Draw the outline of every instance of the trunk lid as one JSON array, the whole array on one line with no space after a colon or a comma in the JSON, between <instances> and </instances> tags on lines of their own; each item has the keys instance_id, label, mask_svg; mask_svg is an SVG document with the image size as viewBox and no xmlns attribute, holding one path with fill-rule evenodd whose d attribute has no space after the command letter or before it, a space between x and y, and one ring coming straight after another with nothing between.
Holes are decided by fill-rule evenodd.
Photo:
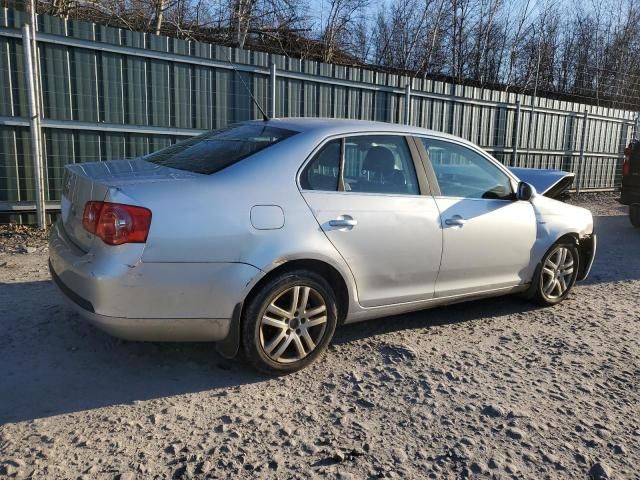
<instances>
[{"instance_id":1,"label":"trunk lid","mask_svg":"<svg viewBox=\"0 0 640 480\"><path fill-rule=\"evenodd\" d=\"M192 178L198 175L150 163L140 159L120 160L68 165L65 170L61 203L61 221L65 232L74 243L84 251L88 251L96 237L84 229L82 221L85 206L88 201L105 201L110 190L129 185L144 183L173 181L177 179Z\"/></svg>"}]
</instances>

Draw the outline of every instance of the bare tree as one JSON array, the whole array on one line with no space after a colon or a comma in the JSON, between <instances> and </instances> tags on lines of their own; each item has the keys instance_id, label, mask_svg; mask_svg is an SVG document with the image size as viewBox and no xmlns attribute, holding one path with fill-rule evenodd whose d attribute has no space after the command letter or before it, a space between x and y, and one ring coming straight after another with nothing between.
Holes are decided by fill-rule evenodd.
<instances>
[{"instance_id":1,"label":"bare tree","mask_svg":"<svg viewBox=\"0 0 640 480\"><path fill-rule=\"evenodd\" d=\"M254 11L256 4L256 0L234 0L232 4L232 9L231 26L234 37L234 44L240 48L244 47L251 23L255 15Z\"/></svg>"},{"instance_id":2,"label":"bare tree","mask_svg":"<svg viewBox=\"0 0 640 480\"><path fill-rule=\"evenodd\" d=\"M320 27L322 46L322 60L325 62L331 62L334 58L338 50L344 45L345 41L349 36L349 27L357 25L363 11L368 5L369 0L328 0L328 5L325 9L326 13L322 20Z\"/></svg>"},{"instance_id":3,"label":"bare tree","mask_svg":"<svg viewBox=\"0 0 640 480\"><path fill-rule=\"evenodd\" d=\"M404 70L412 70L418 73L425 73L430 72L434 56L441 56L444 44L442 32L447 31L445 24L448 20L445 13L450 0L397 0L390 5L382 7L379 11L372 29L372 61L377 64ZM434 70L439 71L439 67Z\"/></svg>"},{"instance_id":4,"label":"bare tree","mask_svg":"<svg viewBox=\"0 0 640 480\"><path fill-rule=\"evenodd\" d=\"M165 6L166 6L166 0L155 0L155 19L154 34L159 35L161 31L162 24Z\"/></svg>"},{"instance_id":5,"label":"bare tree","mask_svg":"<svg viewBox=\"0 0 640 480\"><path fill-rule=\"evenodd\" d=\"M636 0L554 0L512 2L505 0L388 0L370 17L369 0L321 0L323 7L311 16L305 0L37 0L38 12L94 21L130 29L269 51L330 62L354 64L369 64L424 76L444 76L459 82L474 82L481 85L501 84L504 90L557 93L578 96L599 104L640 105L640 3ZM0 6L19 8L24 5L23 0L0 0Z\"/></svg>"},{"instance_id":6,"label":"bare tree","mask_svg":"<svg viewBox=\"0 0 640 480\"><path fill-rule=\"evenodd\" d=\"M472 36L474 40L471 57L473 61L470 72L471 76L482 83L486 81L494 81L497 79L496 70L499 70L499 65L496 65L496 58L499 58L496 45L502 32L497 23L496 18L502 5L502 0L490 0L480 2L476 14L476 24L472 31Z\"/></svg>"},{"instance_id":7,"label":"bare tree","mask_svg":"<svg viewBox=\"0 0 640 480\"><path fill-rule=\"evenodd\" d=\"M530 26L528 22L531 12L531 0L526 0L521 6L519 10L516 14L515 29L512 28L513 23L511 22L512 12L507 12L507 21L505 21L505 47L507 46L506 42L508 42L508 68L503 81L505 85L505 90L509 89L513 82L514 73L517 63L519 51L521 47L522 42L528 31ZM511 38L508 38L508 32L512 32Z\"/></svg>"},{"instance_id":8,"label":"bare tree","mask_svg":"<svg viewBox=\"0 0 640 480\"><path fill-rule=\"evenodd\" d=\"M423 71L425 76L431 70L434 57L440 44L440 36L443 29L443 22L446 0L439 0L434 14L431 18L431 27L426 37L426 44L424 47L424 51L423 60L418 71Z\"/></svg>"}]
</instances>

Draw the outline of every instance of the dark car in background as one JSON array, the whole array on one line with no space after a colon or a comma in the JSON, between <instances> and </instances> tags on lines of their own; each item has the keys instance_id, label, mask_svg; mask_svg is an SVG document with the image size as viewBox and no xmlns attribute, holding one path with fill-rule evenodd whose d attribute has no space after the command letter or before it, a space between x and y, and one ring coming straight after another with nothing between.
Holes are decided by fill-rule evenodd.
<instances>
[{"instance_id":1,"label":"dark car in background","mask_svg":"<svg viewBox=\"0 0 640 480\"><path fill-rule=\"evenodd\" d=\"M624 149L624 157L622 182L620 202L629 206L629 217L632 224L635 228L640 228L640 140L634 140Z\"/></svg>"},{"instance_id":2,"label":"dark car in background","mask_svg":"<svg viewBox=\"0 0 640 480\"><path fill-rule=\"evenodd\" d=\"M640 203L635 203L629 206L629 214L630 220L633 226L637 228L640 228Z\"/></svg>"},{"instance_id":3,"label":"dark car in background","mask_svg":"<svg viewBox=\"0 0 640 480\"><path fill-rule=\"evenodd\" d=\"M636 203L640 203L640 140L634 140L624 149L624 159L622 177L621 197L620 202L626 205L630 205Z\"/></svg>"}]
</instances>

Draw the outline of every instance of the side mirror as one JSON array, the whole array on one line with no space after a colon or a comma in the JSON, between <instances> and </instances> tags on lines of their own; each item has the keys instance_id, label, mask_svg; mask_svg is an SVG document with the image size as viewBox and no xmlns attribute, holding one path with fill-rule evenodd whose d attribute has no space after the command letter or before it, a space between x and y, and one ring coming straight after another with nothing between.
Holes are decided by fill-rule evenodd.
<instances>
[{"instance_id":1,"label":"side mirror","mask_svg":"<svg viewBox=\"0 0 640 480\"><path fill-rule=\"evenodd\" d=\"M536 196L537 193L535 187L528 183L523 181L520 181L517 188L517 199L524 201L529 201Z\"/></svg>"}]
</instances>

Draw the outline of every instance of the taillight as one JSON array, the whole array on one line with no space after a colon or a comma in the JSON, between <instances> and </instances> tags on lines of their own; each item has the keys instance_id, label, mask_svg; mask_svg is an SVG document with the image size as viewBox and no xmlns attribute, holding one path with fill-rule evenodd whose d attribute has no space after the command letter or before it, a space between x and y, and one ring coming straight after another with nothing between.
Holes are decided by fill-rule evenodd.
<instances>
[{"instance_id":1,"label":"taillight","mask_svg":"<svg viewBox=\"0 0 640 480\"><path fill-rule=\"evenodd\" d=\"M89 201L85 206L83 217L83 226L89 232L94 234L110 245L118 245L126 243L146 243L151 221L151 211L145 208L136 206L106 202Z\"/></svg>"},{"instance_id":2,"label":"taillight","mask_svg":"<svg viewBox=\"0 0 640 480\"><path fill-rule=\"evenodd\" d=\"M100 214L100 212L103 202L99 202L89 201L85 206L83 214L83 225L86 230L91 233L95 234L97 222Z\"/></svg>"}]
</instances>

